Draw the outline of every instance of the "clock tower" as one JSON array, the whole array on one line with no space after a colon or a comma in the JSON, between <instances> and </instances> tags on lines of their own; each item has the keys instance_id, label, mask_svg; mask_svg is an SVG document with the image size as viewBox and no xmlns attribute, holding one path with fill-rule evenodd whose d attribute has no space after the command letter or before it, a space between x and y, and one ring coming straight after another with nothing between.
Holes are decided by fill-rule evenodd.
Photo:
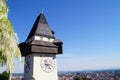
<instances>
[{"instance_id":1,"label":"clock tower","mask_svg":"<svg viewBox=\"0 0 120 80\"><path fill-rule=\"evenodd\" d=\"M59 40L54 37L54 33L56 33L52 30L51 30L43 13L41 13L37 18L26 40L26 41L19 44L22 56L25 57L24 72L24 80L58 80L57 69L56 55L58 54L62 54L62 43L63 45L62 41Z\"/></svg>"}]
</instances>

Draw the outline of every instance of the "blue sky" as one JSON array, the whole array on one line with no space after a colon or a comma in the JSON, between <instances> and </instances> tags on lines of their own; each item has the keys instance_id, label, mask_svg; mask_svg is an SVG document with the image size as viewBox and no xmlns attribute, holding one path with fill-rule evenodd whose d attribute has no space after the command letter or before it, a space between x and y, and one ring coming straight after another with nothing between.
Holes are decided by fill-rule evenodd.
<instances>
[{"instance_id":1,"label":"blue sky","mask_svg":"<svg viewBox=\"0 0 120 80\"><path fill-rule=\"evenodd\" d=\"M63 48L64 52L63 55L58 55L57 58L58 70L61 71L65 71L84 70L101 69L120 68L120 57L119 59L120 53L120 4L120 0L8 0L7 5L8 3L9 9L9 18L14 26L14 29L16 33L17 33L19 38L19 42L24 42L27 37L37 16L43 11L51 28L51 29L55 31L55 37L60 39L64 42ZM22 67L18 69L16 62L15 63L15 67L14 71L17 72L23 72L23 65L21 65Z\"/></svg>"}]
</instances>

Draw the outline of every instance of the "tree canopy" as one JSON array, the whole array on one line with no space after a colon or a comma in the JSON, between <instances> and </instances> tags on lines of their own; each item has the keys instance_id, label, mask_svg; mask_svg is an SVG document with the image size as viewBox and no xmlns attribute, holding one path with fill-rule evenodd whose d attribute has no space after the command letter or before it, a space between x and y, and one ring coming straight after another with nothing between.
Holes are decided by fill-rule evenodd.
<instances>
[{"instance_id":1,"label":"tree canopy","mask_svg":"<svg viewBox=\"0 0 120 80\"><path fill-rule=\"evenodd\" d=\"M7 68L11 73L14 66L13 61L14 58L16 58L20 59L21 55L20 51L18 47L18 40L16 34L13 29L13 25L11 24L9 19L8 18L8 7L6 3L6 0L0 0L0 62L1 66L5 64L7 67Z\"/></svg>"}]
</instances>

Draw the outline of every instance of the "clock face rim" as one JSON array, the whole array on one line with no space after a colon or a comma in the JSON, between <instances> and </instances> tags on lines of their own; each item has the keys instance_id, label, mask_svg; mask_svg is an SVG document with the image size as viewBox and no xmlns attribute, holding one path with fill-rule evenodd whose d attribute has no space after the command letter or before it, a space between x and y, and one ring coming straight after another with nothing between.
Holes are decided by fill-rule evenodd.
<instances>
[{"instance_id":1,"label":"clock face rim","mask_svg":"<svg viewBox=\"0 0 120 80\"><path fill-rule=\"evenodd\" d=\"M40 64L41 68L44 72L48 73L52 72L55 68L55 64L54 57L50 56L42 56L42 58ZM48 64L45 63L46 61L47 63ZM49 68L49 69L48 70L48 68ZM51 69L50 70L50 68L51 68Z\"/></svg>"},{"instance_id":2,"label":"clock face rim","mask_svg":"<svg viewBox=\"0 0 120 80\"><path fill-rule=\"evenodd\" d=\"M25 67L25 73L28 73L30 70L30 68L26 62Z\"/></svg>"},{"instance_id":3,"label":"clock face rim","mask_svg":"<svg viewBox=\"0 0 120 80\"><path fill-rule=\"evenodd\" d=\"M30 70L31 62L31 58L29 57L28 56L25 60L25 73L28 73Z\"/></svg>"}]
</instances>

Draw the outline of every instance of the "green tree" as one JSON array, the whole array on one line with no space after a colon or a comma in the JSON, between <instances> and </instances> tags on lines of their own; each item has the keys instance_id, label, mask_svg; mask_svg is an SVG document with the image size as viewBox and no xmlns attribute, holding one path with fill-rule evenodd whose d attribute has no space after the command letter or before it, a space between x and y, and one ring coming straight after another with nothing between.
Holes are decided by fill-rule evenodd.
<instances>
[{"instance_id":1,"label":"green tree","mask_svg":"<svg viewBox=\"0 0 120 80\"><path fill-rule=\"evenodd\" d=\"M7 69L9 72L9 73L13 73L12 72L14 66L13 61L14 58L16 58L20 60L21 56L20 51L18 47L18 42L17 37L13 29L12 24L11 24L9 19L8 18L8 8L6 2L6 0L0 0L0 64L1 66L6 65Z\"/></svg>"},{"instance_id":2,"label":"green tree","mask_svg":"<svg viewBox=\"0 0 120 80\"><path fill-rule=\"evenodd\" d=\"M0 75L0 80L7 80L9 76L7 72L5 71L1 74Z\"/></svg>"}]
</instances>

